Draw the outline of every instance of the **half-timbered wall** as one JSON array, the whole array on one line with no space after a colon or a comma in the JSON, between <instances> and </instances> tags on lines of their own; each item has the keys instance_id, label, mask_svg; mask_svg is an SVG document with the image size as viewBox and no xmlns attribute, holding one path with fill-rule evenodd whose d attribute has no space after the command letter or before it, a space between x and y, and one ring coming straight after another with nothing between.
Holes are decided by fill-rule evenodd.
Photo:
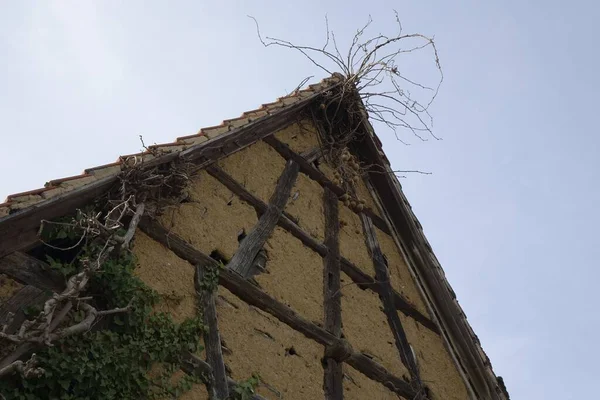
<instances>
[{"instance_id":1,"label":"half-timbered wall","mask_svg":"<svg viewBox=\"0 0 600 400\"><path fill-rule=\"evenodd\" d=\"M257 394L267 399L397 399L465 400L469 397L465 385L445 346L444 341L407 263L366 181L358 181L351 190L367 205L363 212L351 209L338 199L345 191L332 183L333 167L319 157L319 138L314 124L308 119L293 124L210 165L194 175L182 203L165 211L158 220L145 220L139 227L134 239L133 251L137 258L136 274L160 295L159 311L168 311L177 322L196 315L199 307L217 307L213 330L204 337L210 366L218 376L219 365L229 378L239 382L257 372L262 380ZM218 291L203 305L198 303L196 280L202 268L222 263ZM1 274L0 311L15 294L24 289L21 284ZM197 384L184 398L208 399L208 392ZM221 345L211 349L211 340Z\"/></svg>"},{"instance_id":2,"label":"half-timbered wall","mask_svg":"<svg viewBox=\"0 0 600 400\"><path fill-rule=\"evenodd\" d=\"M263 213L257 203L268 204L286 165L287 158L266 140L258 142L223 159L210 169L195 176L189 190L189 198L177 208L167 211L159 221L164 227L204 254L222 257L226 263L233 257L243 239L259 221ZM266 398L302 399L323 397L324 368L322 362L326 346L298 332L268 312L246 302L221 286L217 298L217 312L226 369L234 380L242 380L257 372L264 381L258 392ZM261 270L255 270L251 279L267 296L291 308L301 317L318 326L325 326L323 257L327 232L324 204L326 185L316 180L300 168L288 195L283 215L309 238L303 240L280 223L272 229L260 249L266 259ZM338 201L339 251L343 263L355 269L352 277L341 271L338 292L341 299L341 337L347 340L355 352L361 353L398 378L410 383L415 378L400 356L396 339L376 288L378 283L372 255L368 248L361 216ZM406 312L398 312L422 381L432 399L467 399L467 392L434 324L423 325L422 321L431 318L404 258L380 219L374 233L388 266L391 288L420 317L415 319ZM193 313L193 266L139 232L134 248L140 264L139 276L164 296L163 308L182 318ZM342 386L345 398L398 398L397 394L343 362ZM276 133L274 137L297 154L308 154L320 145L312 122L304 120ZM365 183L360 181L355 189L376 218L383 215ZM320 161L317 168L326 179L332 175L332 167ZM223 176L230 178L237 186L226 185ZM240 196L239 190L245 191L253 200ZM370 285L361 278L369 277L374 282ZM308 239L322 247L307 245Z\"/></svg>"}]
</instances>

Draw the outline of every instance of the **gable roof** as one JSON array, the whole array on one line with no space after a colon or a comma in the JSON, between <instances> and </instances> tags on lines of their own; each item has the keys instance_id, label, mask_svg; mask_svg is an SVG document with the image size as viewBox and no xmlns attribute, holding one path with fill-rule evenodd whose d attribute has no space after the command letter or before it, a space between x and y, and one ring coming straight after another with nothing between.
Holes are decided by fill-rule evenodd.
<instances>
[{"instance_id":1,"label":"gable roof","mask_svg":"<svg viewBox=\"0 0 600 400\"><path fill-rule=\"evenodd\" d=\"M142 159L145 166L150 167L169 162L178 157L196 159L216 153L225 153L224 147L234 147L230 153L271 133L287 124L290 118L304 109L325 92L333 89L344 81L344 77L336 73L318 83L280 98L273 102L243 113L240 117L223 121L220 125L201 129L197 134L177 138L174 142L150 146L146 151L119 157L116 162L86 169L82 174L50 181L42 188L9 195L4 203L0 204L0 258L31 245L37 241L37 230L41 219L52 219L66 214L90 201L110 188L116 180L124 165ZM369 122L365 112L364 125L368 133L365 145L359 150L364 156L383 167L388 173L371 175L387 214L404 246L404 251L416 268L434 302L439 322L472 386L477 391L478 399L507 400L508 395L494 373L489 359L483 350L464 313L448 281L423 232L422 227L411 208L383 150L382 145Z\"/></svg>"}]
</instances>

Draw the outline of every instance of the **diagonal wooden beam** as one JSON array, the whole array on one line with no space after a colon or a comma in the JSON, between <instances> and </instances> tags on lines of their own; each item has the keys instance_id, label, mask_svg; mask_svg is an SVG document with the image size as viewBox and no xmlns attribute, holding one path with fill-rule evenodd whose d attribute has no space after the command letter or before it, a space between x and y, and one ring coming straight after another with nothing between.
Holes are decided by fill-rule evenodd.
<instances>
[{"instance_id":1,"label":"diagonal wooden beam","mask_svg":"<svg viewBox=\"0 0 600 400\"><path fill-rule=\"evenodd\" d=\"M325 188L328 188L339 197L346 193L344 189L336 185L331 181L320 171L316 168L305 158L291 149L290 147L273 136L269 136L262 139L272 147L283 157L288 160L295 160L300 166L301 171L317 182ZM387 223L372 210L366 207L364 210L358 213L359 215L366 214L372 219L374 224L381 230L389 234L391 234Z\"/></svg>"},{"instance_id":2,"label":"diagonal wooden beam","mask_svg":"<svg viewBox=\"0 0 600 400\"><path fill-rule=\"evenodd\" d=\"M372 258L380 290L378 291L391 330L402 361L408 369L415 384L420 389L422 385L418 368L412 351L401 322L396 310L391 284L389 278L390 276L386 262L377 240L374 227L369 217L365 215L361 215L361 219L365 236L365 240Z\"/></svg>"},{"instance_id":3,"label":"diagonal wooden beam","mask_svg":"<svg viewBox=\"0 0 600 400\"><path fill-rule=\"evenodd\" d=\"M219 275L219 283L245 302L258 308L268 313L310 339L314 340L328 348L336 348L345 349L339 357L339 361L348 360L349 364L368 377L385 385L399 395L412 399L416 397L416 391L406 382L400 378L393 375L382 366L360 353L354 352L349 344L344 340L336 337L325 329L309 321L297 314L294 310L271 297L250 282L231 270L222 268ZM138 227L150 237L165 246L178 256L194 265L217 267L218 263L213 259L192 246L175 234L171 233L156 221L146 217L141 219Z\"/></svg>"},{"instance_id":4,"label":"diagonal wooden beam","mask_svg":"<svg viewBox=\"0 0 600 400\"><path fill-rule=\"evenodd\" d=\"M206 168L209 173L244 201L255 208L261 215L267 209L268 205L264 202L249 192L239 183L217 166L212 165ZM279 220L278 224L298 239L305 245L325 258L328 252L327 248L324 244L317 241L287 217L285 211ZM439 335L440 332L436 324L430 319L424 315L398 293L394 291L393 294L397 309L406 315L414 319L430 330ZM341 269L345 273L356 283L360 286L377 292L379 288L375 280L345 258L341 256Z\"/></svg>"},{"instance_id":5,"label":"diagonal wooden beam","mask_svg":"<svg viewBox=\"0 0 600 400\"><path fill-rule=\"evenodd\" d=\"M299 165L294 161L287 161L286 166L278 181L274 192L270 199L269 205L267 209L261 217L256 225L241 242L237 251L227 265L227 268L238 273L243 277L248 278L252 269L252 263L267 240L271 235L278 221L281 217L290 195L291 190L295 182L299 172Z\"/></svg>"},{"instance_id":6,"label":"diagonal wooden beam","mask_svg":"<svg viewBox=\"0 0 600 400\"><path fill-rule=\"evenodd\" d=\"M324 321L325 329L337 337L341 337L341 324L340 269L339 230L338 199L335 193L325 187L323 198L325 217L325 244L328 249L328 253L324 258L323 281L324 311L325 316ZM343 373L342 364L334 359L329 357L325 357L324 364L324 391L326 400L343 400Z\"/></svg>"},{"instance_id":7,"label":"diagonal wooden beam","mask_svg":"<svg viewBox=\"0 0 600 400\"><path fill-rule=\"evenodd\" d=\"M229 389L223 356L220 336L218 328L215 300L215 293L204 288L203 281L206 274L205 268L197 264L195 268L194 284L196 292L199 298L199 304L203 311L203 321L207 328L204 334L204 343L206 354L206 359L212 370L213 378L209 385L210 395L211 400L227 399L229 396Z\"/></svg>"}]
</instances>

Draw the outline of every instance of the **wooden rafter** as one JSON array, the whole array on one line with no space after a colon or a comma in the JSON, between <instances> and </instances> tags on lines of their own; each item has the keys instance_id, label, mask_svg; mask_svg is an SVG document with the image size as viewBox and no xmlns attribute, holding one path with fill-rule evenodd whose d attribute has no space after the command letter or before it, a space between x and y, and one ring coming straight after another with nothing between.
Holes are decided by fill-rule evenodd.
<instances>
[{"instance_id":1,"label":"wooden rafter","mask_svg":"<svg viewBox=\"0 0 600 400\"><path fill-rule=\"evenodd\" d=\"M237 251L227 265L227 268L238 273L243 277L248 278L252 269L253 262L265 243L271 235L277 223L281 217L291 191L299 172L299 165L293 161L288 161L281 176L280 176L273 194L270 199L270 203L258 222L241 242Z\"/></svg>"},{"instance_id":2,"label":"wooden rafter","mask_svg":"<svg viewBox=\"0 0 600 400\"><path fill-rule=\"evenodd\" d=\"M307 337L329 348L348 349L339 354L339 362L344 361L366 376L383 384L391 390L400 395L411 399L415 397L417 393L412 386L400 378L393 375L382 366L361 353L353 351L350 345L344 340L336 337L325 329L303 318L292 309L268 295L256 286L236 273L226 268L222 268L219 275L219 283L242 300L272 315L279 320ZM142 218L138 227L147 235L171 250L176 255L194 265L209 266L217 267L217 262L207 255L196 249L174 233L172 233L157 222L148 218Z\"/></svg>"}]
</instances>

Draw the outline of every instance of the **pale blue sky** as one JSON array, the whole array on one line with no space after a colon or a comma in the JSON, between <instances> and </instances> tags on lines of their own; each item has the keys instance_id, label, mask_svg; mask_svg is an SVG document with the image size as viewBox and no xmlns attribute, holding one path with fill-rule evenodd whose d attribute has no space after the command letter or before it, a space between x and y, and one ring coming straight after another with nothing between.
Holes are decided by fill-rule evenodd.
<instances>
[{"instance_id":1,"label":"pale blue sky","mask_svg":"<svg viewBox=\"0 0 600 400\"><path fill-rule=\"evenodd\" d=\"M407 147L380 131L389 158L396 169L419 169L434 172L430 176L411 175L401 183L475 330L499 375L503 376L513 399L592 399L597 392L599 348L595 338L600 327L596 296L598 248L600 160L595 107L599 88L597 46L600 11L595 2L519 1L387 1L221 2L206 6L199 2L113 1L97 2L4 2L0 6L0 166L2 173L0 196L39 187L50 179L80 173L84 168L114 161L118 155L139 151L139 133L148 143L167 142L232 117L289 92L307 75L326 76L299 56L283 49L262 49L247 13L259 18L263 33L309 44L322 44L324 14L342 42L372 14L377 32L394 30L393 7L399 12L406 30L436 36L446 80L433 110L436 134L444 140L423 143L406 134Z\"/></svg>"}]
</instances>

